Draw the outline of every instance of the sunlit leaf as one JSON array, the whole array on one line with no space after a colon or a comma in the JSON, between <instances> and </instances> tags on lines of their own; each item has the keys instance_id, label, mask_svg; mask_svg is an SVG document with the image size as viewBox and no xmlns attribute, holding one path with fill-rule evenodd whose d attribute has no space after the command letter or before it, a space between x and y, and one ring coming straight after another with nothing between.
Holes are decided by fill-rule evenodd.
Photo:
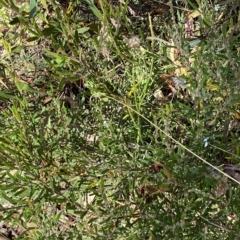
<instances>
[{"instance_id":1,"label":"sunlit leaf","mask_svg":"<svg viewBox=\"0 0 240 240\"><path fill-rule=\"evenodd\" d=\"M77 30L79 34L87 32L90 28L88 27L83 27L85 28L81 28Z\"/></svg>"},{"instance_id":2,"label":"sunlit leaf","mask_svg":"<svg viewBox=\"0 0 240 240\"><path fill-rule=\"evenodd\" d=\"M15 84L19 91L20 92L22 93L23 91L26 92L32 93L36 93L39 91L31 87L28 83L17 81L15 81Z\"/></svg>"},{"instance_id":3,"label":"sunlit leaf","mask_svg":"<svg viewBox=\"0 0 240 240\"><path fill-rule=\"evenodd\" d=\"M188 19L195 18L199 16L201 16L201 12L198 10L196 10L194 11L186 17L188 17Z\"/></svg>"},{"instance_id":4,"label":"sunlit leaf","mask_svg":"<svg viewBox=\"0 0 240 240\"><path fill-rule=\"evenodd\" d=\"M37 9L37 0L30 0L29 9L30 14L29 17L32 18L36 15Z\"/></svg>"},{"instance_id":5,"label":"sunlit leaf","mask_svg":"<svg viewBox=\"0 0 240 240\"><path fill-rule=\"evenodd\" d=\"M97 18L101 20L102 19L102 15L100 11L98 9L93 3L92 1L88 0L85 1L88 3L88 4L90 8Z\"/></svg>"}]
</instances>

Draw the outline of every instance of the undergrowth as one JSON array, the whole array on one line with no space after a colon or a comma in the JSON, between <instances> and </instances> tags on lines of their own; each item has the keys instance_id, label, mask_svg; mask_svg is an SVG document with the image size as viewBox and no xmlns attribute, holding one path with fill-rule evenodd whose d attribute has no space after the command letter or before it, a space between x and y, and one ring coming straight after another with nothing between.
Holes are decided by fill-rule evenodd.
<instances>
[{"instance_id":1,"label":"undergrowth","mask_svg":"<svg viewBox=\"0 0 240 240\"><path fill-rule=\"evenodd\" d=\"M8 237L14 239L211 239L238 239L240 234L239 223L239 189L237 179L227 179L219 166L223 164L238 164L240 154L239 137L240 101L239 92L240 80L239 7L238 3L219 3L208 1L170 1L160 7L160 3L140 1L63 1L35 1L15 3L11 0L0 0L1 12L0 22L1 50L0 77L1 82L0 97L1 122L0 147L0 207L1 211L0 218L8 228ZM162 170L156 169L156 163L164 164Z\"/></svg>"}]
</instances>

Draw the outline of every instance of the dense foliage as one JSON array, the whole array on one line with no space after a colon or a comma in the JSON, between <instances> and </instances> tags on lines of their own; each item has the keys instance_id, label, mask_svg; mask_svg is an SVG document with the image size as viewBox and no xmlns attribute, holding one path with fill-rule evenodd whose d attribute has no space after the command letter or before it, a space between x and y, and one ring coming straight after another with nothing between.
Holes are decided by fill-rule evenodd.
<instances>
[{"instance_id":1,"label":"dense foliage","mask_svg":"<svg viewBox=\"0 0 240 240\"><path fill-rule=\"evenodd\" d=\"M38 0L24 1L0 0L0 52L1 56L0 69L0 161L0 219L6 228L0 232L12 239L207 239L240 239L239 223L240 211L239 189L236 177L228 180L221 164L238 164L240 155L239 137L240 101L240 18L238 1L162 1L114 1L100 0L52 1Z\"/></svg>"}]
</instances>

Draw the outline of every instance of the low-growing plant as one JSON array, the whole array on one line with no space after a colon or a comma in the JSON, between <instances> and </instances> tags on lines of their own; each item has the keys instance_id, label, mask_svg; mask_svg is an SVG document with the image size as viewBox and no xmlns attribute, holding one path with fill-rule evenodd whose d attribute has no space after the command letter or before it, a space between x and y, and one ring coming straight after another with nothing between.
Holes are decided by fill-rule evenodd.
<instances>
[{"instance_id":1,"label":"low-growing plant","mask_svg":"<svg viewBox=\"0 0 240 240\"><path fill-rule=\"evenodd\" d=\"M0 20L4 29L1 38L2 49L0 103L1 110L0 159L0 197L1 219L9 230L1 233L18 239L239 239L239 204L238 169L229 177L219 165L239 163L239 30L236 26L239 22L235 15L236 11L231 3L218 4L207 1L179 2L170 1L164 5L134 1L118 2L102 0L96 1L34 1L19 3L9 0L0 0L2 16ZM191 38L186 38L186 31L193 28ZM227 7L231 9L230 13L226 12Z\"/></svg>"}]
</instances>

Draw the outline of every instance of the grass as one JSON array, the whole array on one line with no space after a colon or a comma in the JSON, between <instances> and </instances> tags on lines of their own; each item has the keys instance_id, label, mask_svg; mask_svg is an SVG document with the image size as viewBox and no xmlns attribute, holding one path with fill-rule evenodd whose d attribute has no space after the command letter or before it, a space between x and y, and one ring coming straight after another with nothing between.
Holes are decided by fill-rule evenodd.
<instances>
[{"instance_id":1,"label":"grass","mask_svg":"<svg viewBox=\"0 0 240 240\"><path fill-rule=\"evenodd\" d=\"M224 175L218 166L224 163L239 164L239 19L236 4L216 5L207 1L179 3L170 2L158 16L136 12L139 2L127 2L115 5L103 0L96 2L97 6L90 1L71 1L65 6L54 1L33 1L16 4L12 1L0 0L1 12L1 78L0 101L1 112L0 157L0 197L1 219L9 230L0 231L11 239L191 239L237 239L239 235L239 186L234 179L227 180L228 190L224 192L225 179L217 180L209 173L209 166ZM165 168L160 171L151 171L151 166L157 162L163 163L171 174L170 179ZM194 30L192 37L186 38L186 20ZM194 26L190 24L193 15Z\"/></svg>"}]
</instances>

